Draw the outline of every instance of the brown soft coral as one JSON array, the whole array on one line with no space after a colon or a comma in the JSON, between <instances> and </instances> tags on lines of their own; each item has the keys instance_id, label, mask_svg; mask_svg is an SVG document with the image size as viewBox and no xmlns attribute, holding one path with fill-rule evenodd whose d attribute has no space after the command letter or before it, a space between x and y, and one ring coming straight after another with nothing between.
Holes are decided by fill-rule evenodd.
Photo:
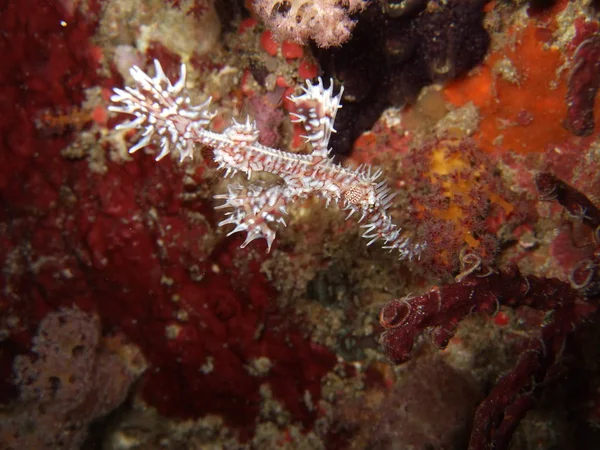
<instances>
[{"instance_id":1,"label":"brown soft coral","mask_svg":"<svg viewBox=\"0 0 600 450\"><path fill-rule=\"evenodd\" d=\"M276 38L280 40L289 40L305 44L310 38L320 47L327 47L338 46L348 40L355 23L348 15L361 11L368 2L363 0L285 0L281 1L265 0L254 0L253 7Z\"/></svg>"}]
</instances>

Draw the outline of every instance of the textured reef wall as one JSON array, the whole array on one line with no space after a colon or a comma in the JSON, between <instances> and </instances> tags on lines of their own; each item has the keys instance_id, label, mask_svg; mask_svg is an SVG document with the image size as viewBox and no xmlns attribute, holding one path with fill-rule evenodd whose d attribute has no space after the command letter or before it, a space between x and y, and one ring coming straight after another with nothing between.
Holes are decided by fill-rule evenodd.
<instances>
[{"instance_id":1,"label":"textured reef wall","mask_svg":"<svg viewBox=\"0 0 600 450\"><path fill-rule=\"evenodd\" d=\"M220 449L598 448L600 418L598 332L600 193L600 6L597 1L437 0L307 1L113 0L27 0L0 5L0 263L0 449ZM246 236L217 225L225 218L213 196L227 194L230 183L283 186L282 179L265 172L226 178L209 146L195 148L193 160L153 159L160 151L156 141L134 155L127 153L141 133L117 127L126 117L108 110L113 89L132 85L131 66L153 75L153 59L159 60L169 80L177 80L182 62L187 68L187 91L195 105L212 96L211 132L224 134L234 119L255 121L261 145L309 155L312 150L293 114L301 112L290 97L319 76L341 96L330 157L351 170L365 164L379 167L395 195L386 212L411 240L422 244L419 257L404 261L361 238L359 219L308 195L286 205L287 215L269 252L263 239L239 248Z\"/></svg>"}]
</instances>

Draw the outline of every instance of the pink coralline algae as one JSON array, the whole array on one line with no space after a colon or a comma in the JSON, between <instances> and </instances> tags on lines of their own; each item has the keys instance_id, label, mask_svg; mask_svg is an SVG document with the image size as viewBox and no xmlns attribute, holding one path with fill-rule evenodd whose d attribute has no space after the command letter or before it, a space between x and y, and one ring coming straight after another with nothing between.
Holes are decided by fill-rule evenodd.
<instances>
[{"instance_id":1,"label":"pink coralline algae","mask_svg":"<svg viewBox=\"0 0 600 450\"><path fill-rule=\"evenodd\" d=\"M14 365L15 382L20 389L20 395L10 415L0 420L0 445L3 450L34 449L79 449L86 438L91 422L109 413L124 401L130 387L144 369L143 359L139 357L131 366L117 354L111 352L101 343L100 322L97 316L93 316L76 309L62 309L47 315L40 325L37 336L33 340L32 355L17 356Z\"/></svg>"},{"instance_id":2,"label":"pink coralline algae","mask_svg":"<svg viewBox=\"0 0 600 450\"><path fill-rule=\"evenodd\" d=\"M597 93L600 87L600 33L596 33L581 43L578 47L573 57L573 65L569 78L569 87L566 99L568 107L568 113L564 123L565 127L577 136L587 136L592 134L594 130L594 105Z\"/></svg>"}]
</instances>

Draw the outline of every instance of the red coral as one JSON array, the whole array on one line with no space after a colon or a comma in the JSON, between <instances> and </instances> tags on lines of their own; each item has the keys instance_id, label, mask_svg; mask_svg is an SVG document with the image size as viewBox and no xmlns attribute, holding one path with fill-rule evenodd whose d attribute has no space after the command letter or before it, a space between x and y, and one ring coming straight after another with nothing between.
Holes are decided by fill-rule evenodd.
<instances>
[{"instance_id":1,"label":"red coral","mask_svg":"<svg viewBox=\"0 0 600 450\"><path fill-rule=\"evenodd\" d=\"M414 340L419 334L427 332L436 346L444 349L453 336L460 321L470 313L481 312L492 314L498 311L501 306L518 307L522 306L549 311L580 301L579 293L574 290L567 284L559 280L522 275L515 266L495 273L481 274L478 267L475 275L469 275L460 281L432 289L427 293L415 298L391 301L381 310L380 323L387 331L381 336L382 343L390 359L399 364L409 359Z\"/></svg>"}]
</instances>

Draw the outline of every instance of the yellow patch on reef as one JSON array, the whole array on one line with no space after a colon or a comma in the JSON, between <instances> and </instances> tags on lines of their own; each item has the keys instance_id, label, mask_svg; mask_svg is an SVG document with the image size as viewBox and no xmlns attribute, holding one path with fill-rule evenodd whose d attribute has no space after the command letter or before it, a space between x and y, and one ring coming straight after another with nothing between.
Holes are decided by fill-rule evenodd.
<instances>
[{"instance_id":1,"label":"yellow patch on reef","mask_svg":"<svg viewBox=\"0 0 600 450\"><path fill-rule=\"evenodd\" d=\"M512 213L514 209L514 206L495 193L493 192L488 192L488 195L491 202L497 204L504 209L505 214L508 215Z\"/></svg>"},{"instance_id":2,"label":"yellow patch on reef","mask_svg":"<svg viewBox=\"0 0 600 450\"><path fill-rule=\"evenodd\" d=\"M431 184L439 184L442 188L444 196L451 199L458 195L467 195L476 184L481 174L481 170L485 170L484 166L475 167L470 163L460 151L460 140L456 139L447 139L440 142L431 152L429 174ZM457 216L458 212L452 215ZM449 206L448 210L453 209Z\"/></svg>"},{"instance_id":3,"label":"yellow patch on reef","mask_svg":"<svg viewBox=\"0 0 600 450\"><path fill-rule=\"evenodd\" d=\"M460 155L447 155L447 148L441 147L436 149L432 152L430 172L432 176L444 176L460 170L464 170L469 168L467 163L460 158Z\"/></svg>"},{"instance_id":4,"label":"yellow patch on reef","mask_svg":"<svg viewBox=\"0 0 600 450\"><path fill-rule=\"evenodd\" d=\"M486 169L483 164L476 165L462 152L459 139L448 139L440 141L432 150L429 159L429 170L427 174L432 185L438 185L441 189L441 195L449 200L443 207L435 208L429 212L436 217L453 223L456 230L467 245L474 249L481 244L472 234L472 230L465 225L464 220L472 213L470 209L474 203L481 203L481 198L472 198L473 192L477 192L480 183L481 175ZM491 203L496 203L504 209L507 215L515 208L501 197L484 186L481 192Z\"/></svg>"}]
</instances>

